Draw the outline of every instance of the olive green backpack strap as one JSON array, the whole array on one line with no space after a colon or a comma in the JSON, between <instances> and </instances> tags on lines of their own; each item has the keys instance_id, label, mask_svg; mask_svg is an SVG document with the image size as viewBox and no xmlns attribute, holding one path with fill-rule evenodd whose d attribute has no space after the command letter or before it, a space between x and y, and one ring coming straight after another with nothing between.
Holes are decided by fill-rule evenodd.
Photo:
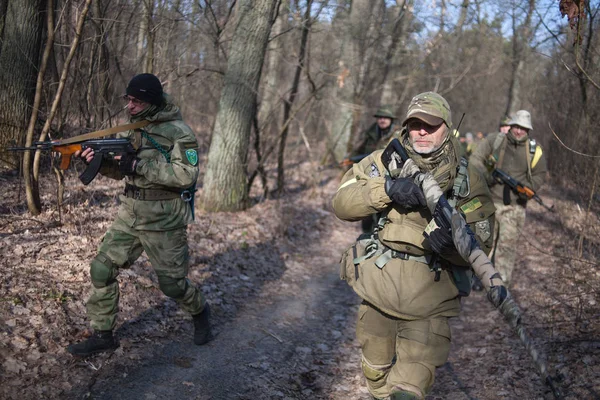
<instances>
[{"instance_id":1,"label":"olive green backpack strap","mask_svg":"<svg viewBox=\"0 0 600 400\"><path fill-rule=\"evenodd\" d=\"M461 157L459 163L457 176L454 180L452 191L447 199L450 205L455 208L457 203L459 199L467 197L470 193L470 184L468 174L468 161L465 157Z\"/></svg>"},{"instance_id":2,"label":"olive green backpack strap","mask_svg":"<svg viewBox=\"0 0 600 400\"><path fill-rule=\"evenodd\" d=\"M499 133L494 140L492 153L496 162L497 169L501 167L503 160L506 146L503 146L507 135L503 133Z\"/></svg>"}]
</instances>

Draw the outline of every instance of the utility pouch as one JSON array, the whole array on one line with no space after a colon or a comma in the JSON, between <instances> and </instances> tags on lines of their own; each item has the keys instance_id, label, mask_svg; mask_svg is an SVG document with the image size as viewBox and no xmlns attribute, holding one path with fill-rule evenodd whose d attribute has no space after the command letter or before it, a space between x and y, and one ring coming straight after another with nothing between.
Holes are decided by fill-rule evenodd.
<instances>
[{"instance_id":1,"label":"utility pouch","mask_svg":"<svg viewBox=\"0 0 600 400\"><path fill-rule=\"evenodd\" d=\"M453 281L459 292L459 296L466 297L470 295L472 284L473 272L470 267L465 267L453 265L451 269L452 273L452 277Z\"/></svg>"},{"instance_id":2,"label":"utility pouch","mask_svg":"<svg viewBox=\"0 0 600 400\"><path fill-rule=\"evenodd\" d=\"M360 278L359 265L366 260L381 254L383 250L383 247L380 242L370 235L362 235L357 238L357 241L348 248L342 255L340 262L340 279L346 281L351 287Z\"/></svg>"}]
</instances>

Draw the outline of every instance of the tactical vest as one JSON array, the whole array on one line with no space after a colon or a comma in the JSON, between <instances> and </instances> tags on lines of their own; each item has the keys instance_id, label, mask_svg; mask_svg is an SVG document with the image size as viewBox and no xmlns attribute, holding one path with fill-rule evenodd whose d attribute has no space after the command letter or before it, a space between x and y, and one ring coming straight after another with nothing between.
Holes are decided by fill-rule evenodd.
<instances>
[{"instance_id":1,"label":"tactical vest","mask_svg":"<svg viewBox=\"0 0 600 400\"><path fill-rule=\"evenodd\" d=\"M358 264L375 257L375 266L381 269L393 258L416 261L428 265L431 271L436 272L436 280L439 279L442 266L450 271L460 296L466 297L470 294L472 279L472 270L460 257L450 260L434 260L428 240L422 235L430 221L423 214L412 211L401 212L397 209L391 208L377 215L377 223L372 235L364 234L359 237L353 251L351 258L355 271L358 276ZM448 201L454 207L462 200L468 197L470 193L470 185L467 167L469 162L465 158L461 157L456 178L454 180L452 188L447 194Z\"/></svg>"}]
</instances>

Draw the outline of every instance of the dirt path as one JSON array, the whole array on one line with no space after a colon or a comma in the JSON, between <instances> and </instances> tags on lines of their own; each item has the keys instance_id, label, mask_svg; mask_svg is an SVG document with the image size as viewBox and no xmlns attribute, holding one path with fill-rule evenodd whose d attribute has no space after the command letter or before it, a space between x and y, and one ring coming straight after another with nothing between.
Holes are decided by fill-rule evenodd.
<instances>
[{"instance_id":1,"label":"dirt path","mask_svg":"<svg viewBox=\"0 0 600 400\"><path fill-rule=\"evenodd\" d=\"M288 267L281 278L262 287L261 293L238 310L235 319L227 320L217 311L215 318L217 338L206 346L199 347L191 343L191 334L185 333L171 342L162 340L159 346L148 342L149 356L137 364L121 369L105 368L90 387L83 391L79 388L68 394L67 398L82 398L85 394L95 399L286 399L331 398L359 399L362 391L359 387L359 357L353 342L355 310L359 300L339 278L335 255L340 253L343 233L352 229L337 232L332 240L326 243L317 243L307 252L292 252L285 262Z\"/></svg>"},{"instance_id":2,"label":"dirt path","mask_svg":"<svg viewBox=\"0 0 600 400\"><path fill-rule=\"evenodd\" d=\"M205 347L193 346L191 319L160 292L148 260L143 257L119 277L122 293L121 310L117 332L122 348L111 354L101 354L85 360L72 358L63 347L83 337L88 325L83 307L89 291L88 262L93 256L98 241L113 217L120 185L101 179L94 188L82 187L71 181L62 225L55 225L56 216L51 210L34 219L24 216L14 189L0 193L0 213L5 217L0 227L0 328L0 399L330 399L369 400L360 368L360 353L354 331L358 297L339 279L337 262L342 251L359 234L359 225L338 221L331 212L330 200L338 185L339 171L325 170L315 178L314 165L300 164L285 199L261 201L243 213L200 214L189 230L191 258L190 279L201 287L211 304L217 338ZM522 254L511 290L526 314L525 324L552 367L563 375L565 399L600 399L599 274L590 264L598 261L594 236L587 235L579 258L571 252L585 223L597 224L597 215L580 214L577 220L569 211L577 207L566 191L542 193L546 200L557 204L558 212L552 215L533 205L528 211L528 224L518 251ZM449 361L439 369L429 399L520 399L551 399L526 351L481 292L463 299L463 314L452 321L453 346ZM2 186L10 188L13 182L7 179Z\"/></svg>"}]
</instances>

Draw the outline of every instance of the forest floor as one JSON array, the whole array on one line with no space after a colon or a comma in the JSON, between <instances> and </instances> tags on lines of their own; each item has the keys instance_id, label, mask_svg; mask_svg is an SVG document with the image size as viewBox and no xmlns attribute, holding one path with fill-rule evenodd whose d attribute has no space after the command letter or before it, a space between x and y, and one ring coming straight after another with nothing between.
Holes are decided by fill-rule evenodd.
<instances>
[{"instance_id":1,"label":"forest floor","mask_svg":"<svg viewBox=\"0 0 600 400\"><path fill-rule=\"evenodd\" d=\"M192 320L159 291L155 275L145 255L120 274L121 310L117 332L121 346L117 351L85 359L73 358L64 347L89 335L84 305L89 293L88 265L102 236L116 213L122 183L100 178L86 187L69 175L62 216L56 210L54 176L44 177L43 200L46 211L33 218L26 212L22 181L8 173L0 176L0 399L369 399L360 369L360 351L353 332L359 299L338 276L338 257L359 233L359 224L336 220L330 202L342 176L340 170L305 161L288 168L286 194L279 199L258 201L246 211L237 213L197 213L196 223L188 227L191 256L190 279L201 288L211 305L216 339L204 346L194 346ZM511 290L524 311L526 327L554 373L562 375L561 386L565 399L600 399L600 292L598 206L587 212L587 201L566 188L544 189L540 195L557 210L551 214L535 203L528 208L528 220L518 251L520 255ZM528 352L481 292L463 299L463 313L452 321L453 344L449 361L438 370L430 399L552 399L552 394L540 379Z\"/></svg>"}]
</instances>

